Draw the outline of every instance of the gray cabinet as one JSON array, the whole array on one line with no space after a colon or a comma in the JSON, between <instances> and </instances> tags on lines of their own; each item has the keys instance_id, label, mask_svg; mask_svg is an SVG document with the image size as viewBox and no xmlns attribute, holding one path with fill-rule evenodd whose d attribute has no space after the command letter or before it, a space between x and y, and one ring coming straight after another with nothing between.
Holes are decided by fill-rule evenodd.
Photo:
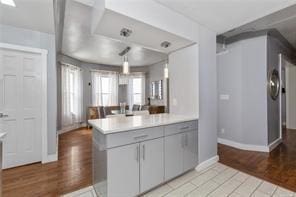
<instances>
[{"instance_id":1,"label":"gray cabinet","mask_svg":"<svg viewBox=\"0 0 296 197\"><path fill-rule=\"evenodd\" d=\"M140 147L138 142L135 144L127 145L107 150L107 159L108 169L107 167L108 187L107 185L108 196L113 197L119 196L123 197L127 197L136 196L139 192L139 164L140 156L139 152Z\"/></svg>"},{"instance_id":2,"label":"gray cabinet","mask_svg":"<svg viewBox=\"0 0 296 197\"><path fill-rule=\"evenodd\" d=\"M107 158L108 168L107 172L108 182L108 196L114 197L118 196L125 197L135 196L140 193L142 193L164 182L164 148L163 137L161 138L155 139L129 145L126 145L109 149L107 151Z\"/></svg>"},{"instance_id":3,"label":"gray cabinet","mask_svg":"<svg viewBox=\"0 0 296 197\"><path fill-rule=\"evenodd\" d=\"M167 181L180 175L186 171L192 169L198 164L197 143L198 134L197 129L197 121L189 121L180 123L142 129L133 130L105 135L95 129L93 133L93 185L98 195L104 197L129 197L136 196L153 188Z\"/></svg>"},{"instance_id":4,"label":"gray cabinet","mask_svg":"<svg viewBox=\"0 0 296 197\"><path fill-rule=\"evenodd\" d=\"M197 121L190 122L186 122L178 124L171 125L165 126L165 134L168 134L164 138L165 169L165 180L167 181L185 172L194 168L198 165L198 134Z\"/></svg>"},{"instance_id":5,"label":"gray cabinet","mask_svg":"<svg viewBox=\"0 0 296 197\"><path fill-rule=\"evenodd\" d=\"M164 182L164 147L163 138L158 138L160 139L156 139L143 142L140 143L140 157L141 155L140 164L140 191L141 193L146 191Z\"/></svg>"},{"instance_id":6,"label":"gray cabinet","mask_svg":"<svg viewBox=\"0 0 296 197\"><path fill-rule=\"evenodd\" d=\"M198 141L198 132L194 130L193 131L189 131L184 133L184 146L183 162L183 170L186 171L187 171L196 167L198 163Z\"/></svg>"},{"instance_id":7,"label":"gray cabinet","mask_svg":"<svg viewBox=\"0 0 296 197\"><path fill-rule=\"evenodd\" d=\"M165 158L165 179L166 181L171 179L179 175L183 172L183 148L182 144L183 138L183 133L179 133L181 134L170 135L172 136L166 136L164 140Z\"/></svg>"}]
</instances>

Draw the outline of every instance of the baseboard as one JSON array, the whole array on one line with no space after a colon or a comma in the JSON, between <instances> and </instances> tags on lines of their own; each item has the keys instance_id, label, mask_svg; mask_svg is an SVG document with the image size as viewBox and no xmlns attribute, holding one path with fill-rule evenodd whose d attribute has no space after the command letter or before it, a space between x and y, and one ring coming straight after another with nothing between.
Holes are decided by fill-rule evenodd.
<instances>
[{"instance_id":1,"label":"baseboard","mask_svg":"<svg viewBox=\"0 0 296 197\"><path fill-rule=\"evenodd\" d=\"M258 145L244 144L240 143L225 139L219 138L218 139L218 143L233 147L238 149L252 151L265 152L269 152L270 150L269 146L262 146Z\"/></svg>"},{"instance_id":2,"label":"baseboard","mask_svg":"<svg viewBox=\"0 0 296 197\"><path fill-rule=\"evenodd\" d=\"M282 138L279 138L277 139L273 142L269 144L269 152L270 152L274 149L280 144L282 143Z\"/></svg>"},{"instance_id":3,"label":"baseboard","mask_svg":"<svg viewBox=\"0 0 296 197\"><path fill-rule=\"evenodd\" d=\"M67 127L60 130L58 130L58 135L69 132L70 131L84 127L88 126L87 125L86 123L81 123L83 124L76 124L72 126Z\"/></svg>"},{"instance_id":4,"label":"baseboard","mask_svg":"<svg viewBox=\"0 0 296 197\"><path fill-rule=\"evenodd\" d=\"M47 156L46 158L42 160L42 163L47 163L54 162L58 160L58 156L57 153L48 155Z\"/></svg>"},{"instance_id":5,"label":"baseboard","mask_svg":"<svg viewBox=\"0 0 296 197\"><path fill-rule=\"evenodd\" d=\"M218 162L219 160L219 156L217 155L207 160L200 163L195 169L197 171L201 171L208 168L209 167L214 164Z\"/></svg>"}]
</instances>

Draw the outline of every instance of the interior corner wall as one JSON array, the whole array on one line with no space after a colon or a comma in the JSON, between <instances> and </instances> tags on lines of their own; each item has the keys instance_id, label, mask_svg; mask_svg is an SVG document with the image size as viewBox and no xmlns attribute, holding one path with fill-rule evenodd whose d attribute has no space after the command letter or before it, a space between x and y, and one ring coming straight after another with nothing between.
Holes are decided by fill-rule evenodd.
<instances>
[{"instance_id":1,"label":"interior corner wall","mask_svg":"<svg viewBox=\"0 0 296 197\"><path fill-rule=\"evenodd\" d=\"M57 92L56 75L57 77L56 68L56 54L55 39L55 35L51 34L44 33L36 31L4 25L0 25L0 42L31 47L39 48L48 50L47 63L47 122L48 154L55 154L57 150Z\"/></svg>"},{"instance_id":2,"label":"interior corner wall","mask_svg":"<svg viewBox=\"0 0 296 197\"><path fill-rule=\"evenodd\" d=\"M199 126L198 145L199 163L206 161L216 156L217 156L217 78L216 55L216 33L207 29L206 27L200 26L199 31L199 58L199 74L195 77L199 78ZM188 83L192 83L191 81Z\"/></svg>"}]
</instances>

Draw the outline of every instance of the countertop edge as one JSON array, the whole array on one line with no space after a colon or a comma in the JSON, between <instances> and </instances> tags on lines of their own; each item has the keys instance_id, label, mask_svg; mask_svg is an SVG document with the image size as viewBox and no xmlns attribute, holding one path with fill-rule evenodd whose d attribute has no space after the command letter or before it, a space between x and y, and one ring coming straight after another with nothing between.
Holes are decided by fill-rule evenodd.
<instances>
[{"instance_id":1,"label":"countertop edge","mask_svg":"<svg viewBox=\"0 0 296 197\"><path fill-rule=\"evenodd\" d=\"M184 122L193 121L197 120L198 122L198 118L197 117L194 117L190 118L185 118L181 120L171 121L166 122L164 123L154 124L138 126L131 128L127 128L111 130L107 132L106 132L100 128L95 125L97 124L91 123L89 120L88 123L104 135L108 135L117 133L130 131L135 130L148 128L161 126L165 126L167 125L180 123Z\"/></svg>"}]
</instances>

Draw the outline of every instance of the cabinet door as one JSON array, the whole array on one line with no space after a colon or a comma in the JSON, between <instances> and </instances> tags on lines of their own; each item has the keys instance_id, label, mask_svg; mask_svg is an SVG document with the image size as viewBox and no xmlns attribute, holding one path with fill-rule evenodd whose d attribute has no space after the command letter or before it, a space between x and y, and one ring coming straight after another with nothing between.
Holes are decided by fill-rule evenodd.
<instances>
[{"instance_id":1,"label":"cabinet door","mask_svg":"<svg viewBox=\"0 0 296 197\"><path fill-rule=\"evenodd\" d=\"M107 166L108 164L107 173L107 187L108 197L127 197L136 196L139 192L139 143L135 144L127 145L107 150Z\"/></svg>"},{"instance_id":2,"label":"cabinet door","mask_svg":"<svg viewBox=\"0 0 296 197\"><path fill-rule=\"evenodd\" d=\"M141 155L140 164L140 191L141 193L146 191L164 182L164 140L163 138L159 138L157 139L151 140L140 143L140 150Z\"/></svg>"},{"instance_id":3,"label":"cabinet door","mask_svg":"<svg viewBox=\"0 0 296 197\"><path fill-rule=\"evenodd\" d=\"M187 171L194 168L198 165L198 132L195 130L191 131L189 131L184 133L184 160L183 158L184 164L184 171Z\"/></svg>"},{"instance_id":4,"label":"cabinet door","mask_svg":"<svg viewBox=\"0 0 296 197\"><path fill-rule=\"evenodd\" d=\"M166 181L175 177L179 175L183 172L183 149L182 145L183 133L178 134L165 137L165 179Z\"/></svg>"}]
</instances>

